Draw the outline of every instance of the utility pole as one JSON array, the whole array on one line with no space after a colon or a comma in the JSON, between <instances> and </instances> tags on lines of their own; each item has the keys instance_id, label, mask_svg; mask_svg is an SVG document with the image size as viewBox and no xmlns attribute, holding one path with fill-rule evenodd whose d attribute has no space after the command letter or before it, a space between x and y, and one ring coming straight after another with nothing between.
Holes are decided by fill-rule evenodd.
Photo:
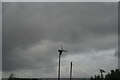
<instances>
[{"instance_id":1,"label":"utility pole","mask_svg":"<svg viewBox=\"0 0 120 80\"><path fill-rule=\"evenodd\" d=\"M72 63L71 61L70 68L70 80L72 79Z\"/></svg>"},{"instance_id":2,"label":"utility pole","mask_svg":"<svg viewBox=\"0 0 120 80\"><path fill-rule=\"evenodd\" d=\"M68 52L62 48L62 44L61 46L61 48L62 49L58 50L59 54L59 62L58 75L58 80L60 80L60 59L63 52Z\"/></svg>"}]
</instances>

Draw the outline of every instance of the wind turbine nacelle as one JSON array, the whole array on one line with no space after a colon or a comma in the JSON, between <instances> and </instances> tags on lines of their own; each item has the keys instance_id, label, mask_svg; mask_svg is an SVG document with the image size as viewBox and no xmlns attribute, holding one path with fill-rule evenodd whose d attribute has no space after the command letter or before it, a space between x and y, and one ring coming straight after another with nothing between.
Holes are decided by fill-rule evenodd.
<instances>
[{"instance_id":1,"label":"wind turbine nacelle","mask_svg":"<svg viewBox=\"0 0 120 80\"><path fill-rule=\"evenodd\" d=\"M65 50L58 50L58 52L62 53L63 52L68 52Z\"/></svg>"},{"instance_id":2,"label":"wind turbine nacelle","mask_svg":"<svg viewBox=\"0 0 120 80\"><path fill-rule=\"evenodd\" d=\"M60 53L64 52L62 50L58 50L59 54Z\"/></svg>"}]
</instances>

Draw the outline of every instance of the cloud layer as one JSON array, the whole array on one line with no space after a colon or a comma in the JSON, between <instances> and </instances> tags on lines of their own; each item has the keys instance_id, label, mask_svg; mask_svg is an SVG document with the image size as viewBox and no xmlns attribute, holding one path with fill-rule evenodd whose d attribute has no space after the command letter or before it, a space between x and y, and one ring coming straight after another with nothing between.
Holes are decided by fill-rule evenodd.
<instances>
[{"instance_id":1,"label":"cloud layer","mask_svg":"<svg viewBox=\"0 0 120 80\"><path fill-rule=\"evenodd\" d=\"M31 69L31 70L35 69L39 69L39 66L49 66L53 65L57 66L58 61L56 61L58 57L57 50L59 49L61 42L63 45L69 52L68 54L64 54L63 57L65 57L69 55L70 54L76 54L74 55L82 54L80 55L89 54L93 54L88 52L92 51L91 50L95 51L99 51L115 49L117 48L118 40L117 30L118 26L117 19L118 18L117 3L3 3L3 46L3 71L9 71L22 70Z\"/></svg>"}]
</instances>

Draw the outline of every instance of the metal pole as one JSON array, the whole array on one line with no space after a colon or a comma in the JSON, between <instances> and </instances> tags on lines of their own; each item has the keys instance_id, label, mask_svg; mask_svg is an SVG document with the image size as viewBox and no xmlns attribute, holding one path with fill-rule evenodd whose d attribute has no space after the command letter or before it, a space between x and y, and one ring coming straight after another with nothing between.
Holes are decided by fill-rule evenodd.
<instances>
[{"instance_id":1,"label":"metal pole","mask_svg":"<svg viewBox=\"0 0 120 80\"><path fill-rule=\"evenodd\" d=\"M58 80L60 80L60 52L59 54L59 63L58 74Z\"/></svg>"},{"instance_id":2,"label":"metal pole","mask_svg":"<svg viewBox=\"0 0 120 80\"><path fill-rule=\"evenodd\" d=\"M103 80L103 73L101 71L101 79Z\"/></svg>"},{"instance_id":3,"label":"metal pole","mask_svg":"<svg viewBox=\"0 0 120 80\"><path fill-rule=\"evenodd\" d=\"M70 68L70 80L71 80L72 76L72 63L71 61Z\"/></svg>"}]
</instances>

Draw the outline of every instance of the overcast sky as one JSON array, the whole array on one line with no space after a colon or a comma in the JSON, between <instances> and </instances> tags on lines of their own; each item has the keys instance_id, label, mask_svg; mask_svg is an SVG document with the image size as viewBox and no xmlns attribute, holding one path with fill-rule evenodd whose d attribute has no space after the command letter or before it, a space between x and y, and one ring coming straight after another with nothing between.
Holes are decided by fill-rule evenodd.
<instances>
[{"instance_id":1,"label":"overcast sky","mask_svg":"<svg viewBox=\"0 0 120 80\"><path fill-rule=\"evenodd\" d=\"M12 73L16 74L17 77L42 77L44 78L57 77L58 61L58 54L57 50L60 49L60 45L62 44L64 48L69 52L67 53L62 54L61 61L61 77L69 77L69 67L71 60L73 63L73 77L89 77L92 75L99 74L99 68L103 68L107 72L112 69L116 69L118 66L118 58L117 54L118 42L118 7L117 3L99 3L96 2L92 3L81 3L83 2L75 3L44 3L40 2L36 3L25 2L21 3L3 3L2 7L3 9L2 18L3 34L2 39L3 37L3 43L2 47L3 53L2 59L3 73L3 77L5 77Z\"/></svg>"}]
</instances>

